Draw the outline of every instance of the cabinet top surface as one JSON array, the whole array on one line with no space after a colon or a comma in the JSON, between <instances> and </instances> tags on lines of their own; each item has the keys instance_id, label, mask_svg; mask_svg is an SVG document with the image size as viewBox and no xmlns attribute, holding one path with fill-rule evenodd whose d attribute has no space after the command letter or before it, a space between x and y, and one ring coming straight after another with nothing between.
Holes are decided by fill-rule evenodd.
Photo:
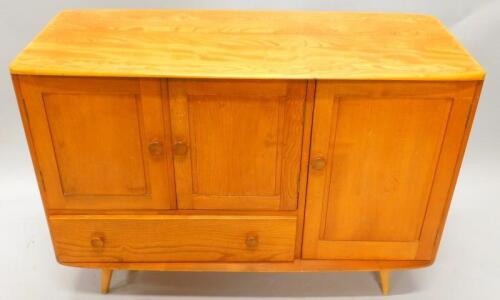
<instances>
[{"instance_id":1,"label":"cabinet top surface","mask_svg":"<svg viewBox=\"0 0 500 300\"><path fill-rule=\"evenodd\" d=\"M409 14L312 12L148 10L67 10L58 14L34 40L17 56L10 66L12 74L137 77L281 79L428 80L479 80L484 78L484 71L474 59L453 37L438 20L430 16Z\"/></svg>"}]
</instances>

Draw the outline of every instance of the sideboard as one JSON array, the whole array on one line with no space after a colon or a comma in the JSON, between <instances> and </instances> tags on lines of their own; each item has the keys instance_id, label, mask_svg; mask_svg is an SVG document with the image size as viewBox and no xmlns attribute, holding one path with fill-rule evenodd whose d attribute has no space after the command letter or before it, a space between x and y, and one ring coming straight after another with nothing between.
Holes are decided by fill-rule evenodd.
<instances>
[{"instance_id":1,"label":"sideboard","mask_svg":"<svg viewBox=\"0 0 500 300\"><path fill-rule=\"evenodd\" d=\"M57 259L63 265L102 269L102 292L107 293L113 270L218 271L257 272L330 271L379 271L382 292L389 293L389 271L430 266L435 259L484 78L484 70L433 16L412 14L309 12L149 10L66 10L57 15L47 26L12 62L10 69Z\"/></svg>"}]
</instances>

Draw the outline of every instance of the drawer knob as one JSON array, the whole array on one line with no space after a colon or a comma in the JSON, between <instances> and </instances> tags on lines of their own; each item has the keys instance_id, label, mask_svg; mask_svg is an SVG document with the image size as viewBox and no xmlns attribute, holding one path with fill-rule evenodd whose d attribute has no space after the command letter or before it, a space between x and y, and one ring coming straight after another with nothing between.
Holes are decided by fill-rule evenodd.
<instances>
[{"instance_id":1,"label":"drawer knob","mask_svg":"<svg viewBox=\"0 0 500 300\"><path fill-rule=\"evenodd\" d=\"M101 236L93 236L90 242L92 247L98 249L102 249L104 246L104 238Z\"/></svg>"},{"instance_id":2,"label":"drawer knob","mask_svg":"<svg viewBox=\"0 0 500 300\"><path fill-rule=\"evenodd\" d=\"M257 247L259 242L258 237L256 234L248 234L246 238L246 239L245 243L247 247L252 249Z\"/></svg>"},{"instance_id":3,"label":"drawer knob","mask_svg":"<svg viewBox=\"0 0 500 300\"><path fill-rule=\"evenodd\" d=\"M322 157L317 157L313 159L312 158L311 164L312 168L316 170L321 170L325 168L326 164L326 160Z\"/></svg>"},{"instance_id":4,"label":"drawer knob","mask_svg":"<svg viewBox=\"0 0 500 300\"><path fill-rule=\"evenodd\" d=\"M163 145L160 141L154 140L156 141L153 141L149 144L148 149L151 155L157 157L162 155L163 153Z\"/></svg>"},{"instance_id":5,"label":"drawer knob","mask_svg":"<svg viewBox=\"0 0 500 300\"><path fill-rule=\"evenodd\" d=\"M187 154L188 149L187 144L183 141L178 141L173 144L173 151L175 155L179 156L183 156Z\"/></svg>"}]
</instances>

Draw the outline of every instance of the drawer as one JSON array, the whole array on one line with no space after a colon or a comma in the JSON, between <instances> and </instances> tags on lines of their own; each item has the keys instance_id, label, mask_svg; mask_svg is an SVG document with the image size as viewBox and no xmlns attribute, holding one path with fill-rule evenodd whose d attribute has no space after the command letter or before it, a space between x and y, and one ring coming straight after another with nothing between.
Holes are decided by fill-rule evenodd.
<instances>
[{"instance_id":1,"label":"drawer","mask_svg":"<svg viewBox=\"0 0 500 300\"><path fill-rule=\"evenodd\" d=\"M77 216L73 215L67 216L57 215L49 218L52 237L59 262L161 262L206 261L218 262L227 261L293 261L296 233L296 216L243 216L183 215L105 216L97 215Z\"/></svg>"}]
</instances>

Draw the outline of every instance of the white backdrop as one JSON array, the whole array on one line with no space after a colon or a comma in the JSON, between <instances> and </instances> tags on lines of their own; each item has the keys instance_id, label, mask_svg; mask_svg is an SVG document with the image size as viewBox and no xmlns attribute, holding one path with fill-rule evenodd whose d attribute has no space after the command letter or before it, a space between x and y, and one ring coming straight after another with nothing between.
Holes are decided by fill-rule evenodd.
<instances>
[{"instance_id":1,"label":"white backdrop","mask_svg":"<svg viewBox=\"0 0 500 300\"><path fill-rule=\"evenodd\" d=\"M487 76L449 216L437 261L431 268L394 273L392 295L399 299L500 299L500 287L500 11L500 1L472 0L406 0L322 1L318 0L230 1L165 1L59 0L55 1L19 0L0 0L0 271L0 299L93 299L101 297L98 293L99 274L95 271L62 267L55 260L15 99L8 71L9 62L59 10L66 8L147 8L254 9L417 12L435 15L445 24L486 69ZM109 299L137 299L165 297L201 298L220 297L292 297L329 297L336 298L357 296L361 298L378 297L379 291L372 276L363 273L259 274L119 272L112 281L112 294L105 296Z\"/></svg>"}]
</instances>

